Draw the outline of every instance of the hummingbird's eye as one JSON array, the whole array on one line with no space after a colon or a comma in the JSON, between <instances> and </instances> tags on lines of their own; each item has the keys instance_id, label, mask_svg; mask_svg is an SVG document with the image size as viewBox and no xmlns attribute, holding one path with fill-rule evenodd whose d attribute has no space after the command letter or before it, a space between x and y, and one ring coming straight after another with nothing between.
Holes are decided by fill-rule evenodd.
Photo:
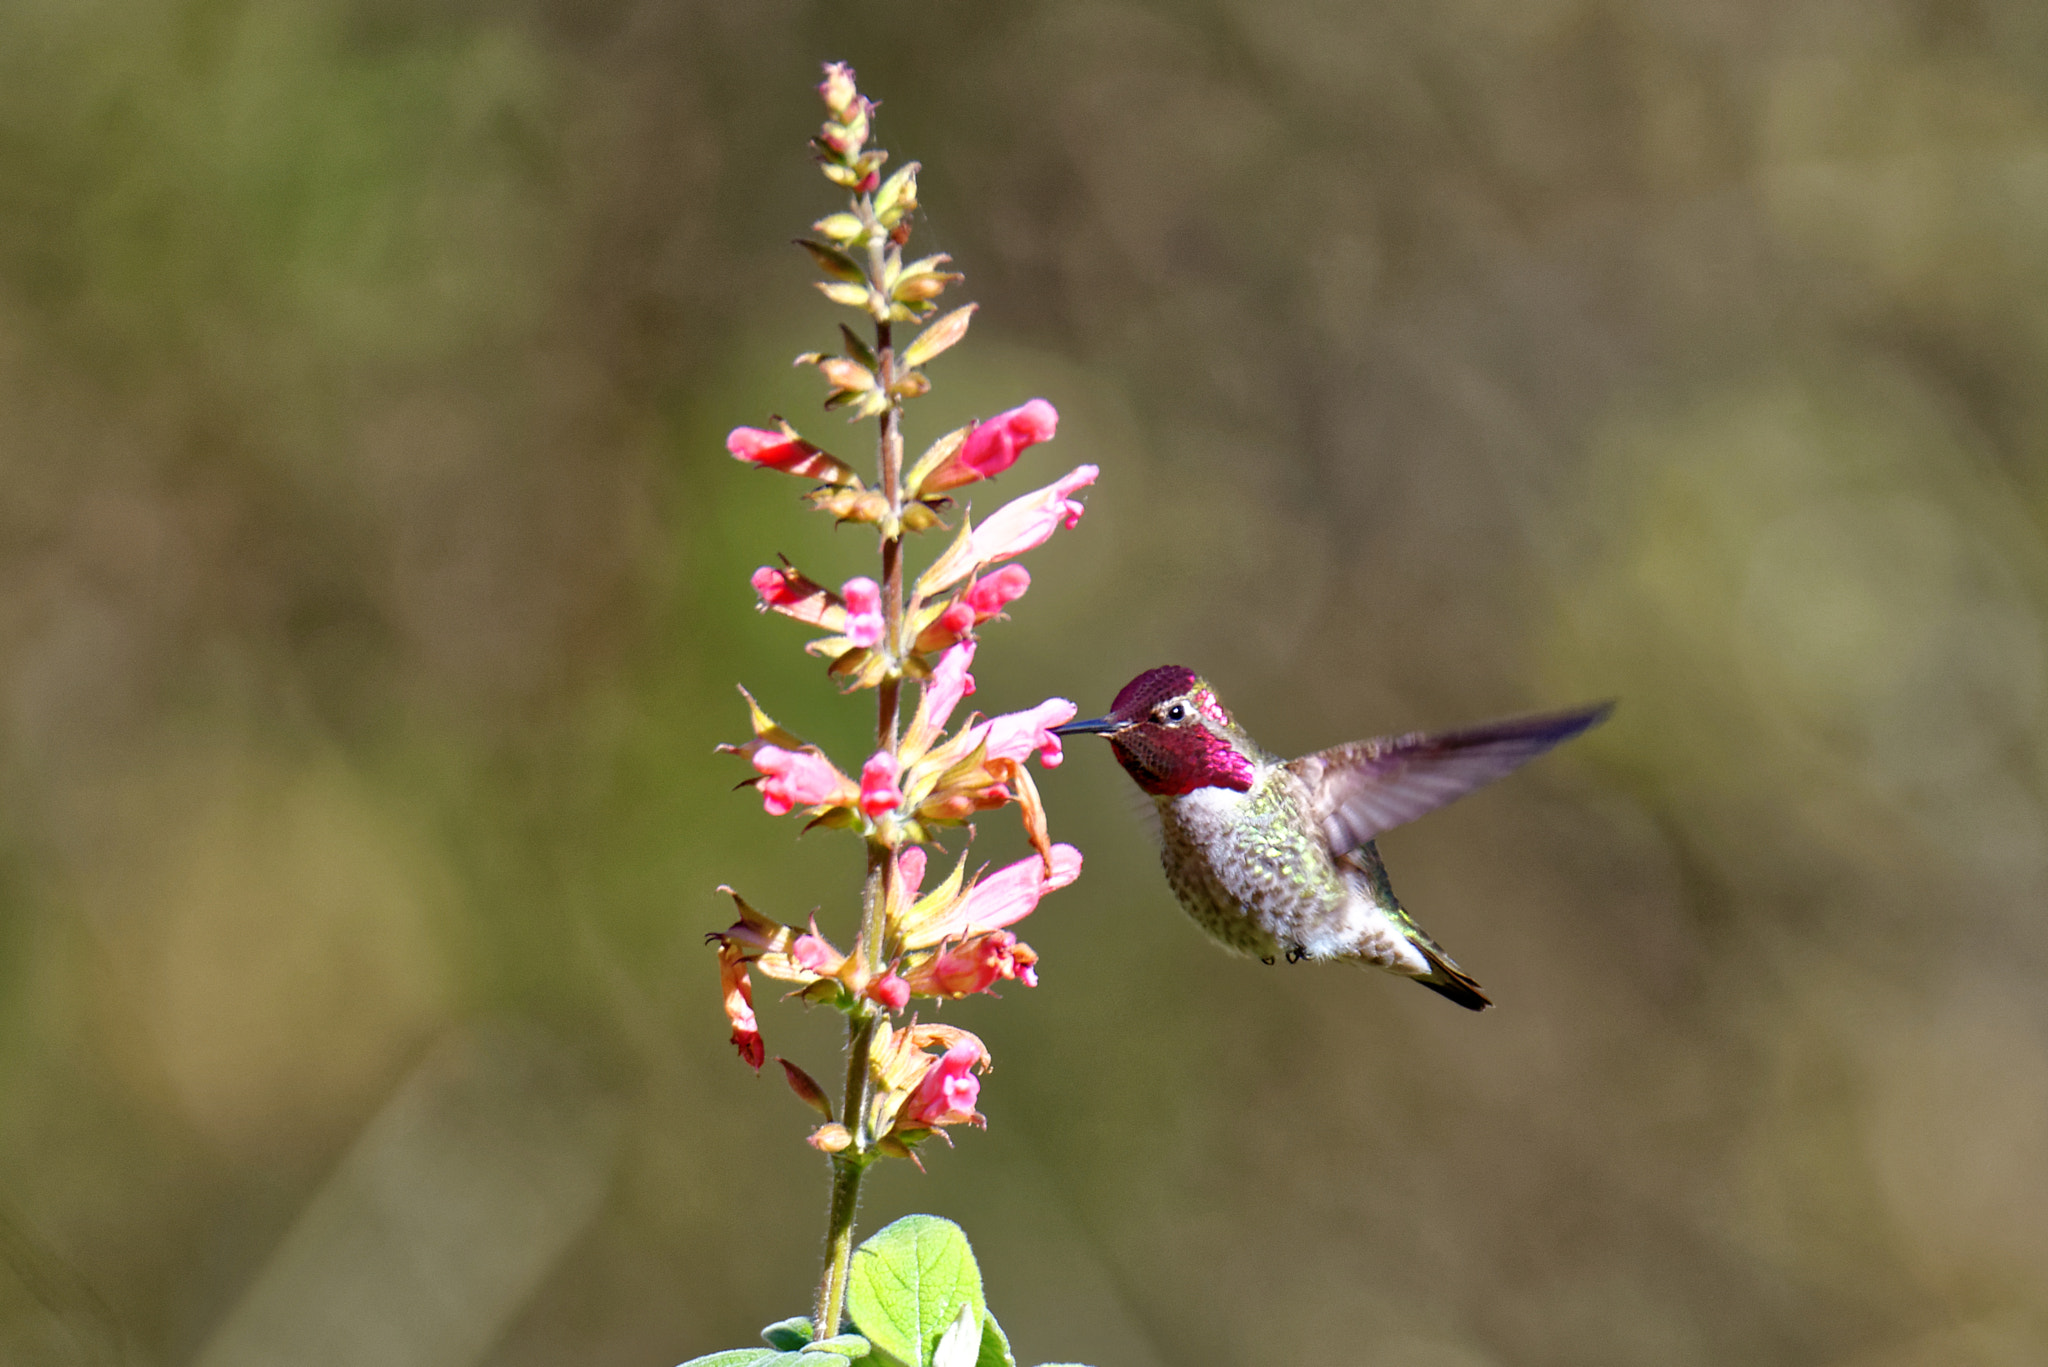
<instances>
[{"instance_id":1,"label":"hummingbird's eye","mask_svg":"<svg viewBox=\"0 0 2048 1367\"><path fill-rule=\"evenodd\" d=\"M1166 710L1165 719L1170 723L1178 723L1184 720L1186 715L1186 708L1181 703L1175 703Z\"/></svg>"}]
</instances>

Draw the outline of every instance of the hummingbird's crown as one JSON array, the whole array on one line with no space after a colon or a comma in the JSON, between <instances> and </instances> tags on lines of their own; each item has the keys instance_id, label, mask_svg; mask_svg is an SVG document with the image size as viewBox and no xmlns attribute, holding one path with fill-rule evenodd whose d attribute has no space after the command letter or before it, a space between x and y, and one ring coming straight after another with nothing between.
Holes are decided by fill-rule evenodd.
<instances>
[{"instance_id":1,"label":"hummingbird's crown","mask_svg":"<svg viewBox=\"0 0 2048 1367\"><path fill-rule=\"evenodd\" d=\"M1181 696L1202 685L1202 681L1192 670L1176 665L1164 665L1145 672L1133 679L1118 693L1112 705L1111 715L1121 720L1135 721L1144 719L1156 705L1169 699Z\"/></svg>"}]
</instances>

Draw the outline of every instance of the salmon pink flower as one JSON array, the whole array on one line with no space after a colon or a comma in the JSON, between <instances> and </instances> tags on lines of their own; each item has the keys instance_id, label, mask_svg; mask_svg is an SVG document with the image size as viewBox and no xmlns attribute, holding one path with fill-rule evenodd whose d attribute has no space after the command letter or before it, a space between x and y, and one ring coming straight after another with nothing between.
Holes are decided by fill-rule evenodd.
<instances>
[{"instance_id":1,"label":"salmon pink flower","mask_svg":"<svg viewBox=\"0 0 2048 1367\"><path fill-rule=\"evenodd\" d=\"M1051 485L1009 503L972 531L972 562L984 565L1006 560L1040 546L1062 526L1071 529L1079 522L1085 506L1071 497L1078 490L1093 483L1100 471L1095 465L1082 465Z\"/></svg>"},{"instance_id":2,"label":"salmon pink flower","mask_svg":"<svg viewBox=\"0 0 2048 1367\"><path fill-rule=\"evenodd\" d=\"M1063 759L1061 739L1051 729L1072 720L1078 710L1073 702L1052 697L1029 711L1001 715L984 723L988 759L1007 759L1023 761L1036 751L1045 767L1056 767Z\"/></svg>"},{"instance_id":3,"label":"salmon pink flower","mask_svg":"<svg viewBox=\"0 0 2048 1367\"><path fill-rule=\"evenodd\" d=\"M1021 406L974 425L957 450L923 478L918 491L921 496L929 496L997 475L1011 466L1025 449L1055 437L1059 417L1053 405L1042 399L1034 399Z\"/></svg>"},{"instance_id":4,"label":"salmon pink flower","mask_svg":"<svg viewBox=\"0 0 2048 1367\"><path fill-rule=\"evenodd\" d=\"M961 699L975 693L975 682L970 671L976 648L973 641L962 641L948 648L922 686L919 703L899 751L905 761L913 763L927 753L943 732Z\"/></svg>"},{"instance_id":5,"label":"salmon pink flower","mask_svg":"<svg viewBox=\"0 0 2048 1367\"><path fill-rule=\"evenodd\" d=\"M845 957L814 930L798 936L792 941L787 952L791 962L804 971L823 977L836 975L845 962Z\"/></svg>"},{"instance_id":6,"label":"salmon pink flower","mask_svg":"<svg viewBox=\"0 0 2048 1367\"><path fill-rule=\"evenodd\" d=\"M899 894L914 898L920 889L926 872L928 860L927 850L920 846L909 846L901 851L896 858L899 872Z\"/></svg>"},{"instance_id":7,"label":"salmon pink flower","mask_svg":"<svg viewBox=\"0 0 2048 1367\"><path fill-rule=\"evenodd\" d=\"M931 1064L899 1115L899 1124L927 1128L960 1123L985 1124L984 1118L975 1111L980 1084L974 1073L975 1067L985 1064L986 1054L978 1045L964 1040L955 1044Z\"/></svg>"},{"instance_id":8,"label":"salmon pink flower","mask_svg":"<svg viewBox=\"0 0 2048 1367\"><path fill-rule=\"evenodd\" d=\"M944 945L937 953L911 969L906 976L910 991L918 995L955 998L987 991L999 980L1016 980L1035 987L1036 954L1007 930L993 930L973 935L957 943Z\"/></svg>"},{"instance_id":9,"label":"salmon pink flower","mask_svg":"<svg viewBox=\"0 0 2048 1367\"><path fill-rule=\"evenodd\" d=\"M847 581L842 588L842 596L848 612L841 632L853 645L873 648L881 644L886 629L881 607L880 588L874 581L863 577Z\"/></svg>"},{"instance_id":10,"label":"salmon pink flower","mask_svg":"<svg viewBox=\"0 0 2048 1367\"><path fill-rule=\"evenodd\" d=\"M954 643L971 632L977 620L973 607L963 600L957 599L947 605L936 620L919 635L916 645L919 651L939 650Z\"/></svg>"},{"instance_id":11,"label":"salmon pink flower","mask_svg":"<svg viewBox=\"0 0 2048 1367\"><path fill-rule=\"evenodd\" d=\"M746 956L738 945L723 942L720 947L720 971L724 1008L731 1024L730 1040L743 1060L758 1071L765 1062L765 1048L752 1005L751 985Z\"/></svg>"},{"instance_id":12,"label":"salmon pink flower","mask_svg":"<svg viewBox=\"0 0 2048 1367\"><path fill-rule=\"evenodd\" d=\"M750 580L763 606L774 608L794 605L805 596L793 581L789 572L775 567L763 566L755 571Z\"/></svg>"},{"instance_id":13,"label":"salmon pink flower","mask_svg":"<svg viewBox=\"0 0 2048 1367\"><path fill-rule=\"evenodd\" d=\"M860 803L862 811L871 819L878 818L884 813L903 804L904 796L896 781L900 771L900 763L895 755L886 751L879 751L868 760L862 769Z\"/></svg>"},{"instance_id":14,"label":"salmon pink flower","mask_svg":"<svg viewBox=\"0 0 2048 1367\"><path fill-rule=\"evenodd\" d=\"M794 751L771 745L760 745L751 755L753 766L763 776L758 785L766 811L772 815L783 815L798 807L847 805L857 799L858 791L850 780L821 755L805 751Z\"/></svg>"},{"instance_id":15,"label":"salmon pink flower","mask_svg":"<svg viewBox=\"0 0 2048 1367\"><path fill-rule=\"evenodd\" d=\"M973 584L949 603L937 619L918 636L917 647L920 651L943 649L969 634L976 626L1000 615L1007 604L1023 596L1030 586L1030 574L1020 565L1008 565Z\"/></svg>"},{"instance_id":16,"label":"salmon pink flower","mask_svg":"<svg viewBox=\"0 0 2048 1367\"><path fill-rule=\"evenodd\" d=\"M1050 846L1050 875L1047 871L1047 860L1034 855L982 877L950 905L925 908L903 929L901 942L906 950L923 949L983 932L1007 927L1029 915L1045 893L1067 886L1079 876L1083 857L1075 847L1063 843Z\"/></svg>"},{"instance_id":17,"label":"salmon pink flower","mask_svg":"<svg viewBox=\"0 0 2048 1367\"><path fill-rule=\"evenodd\" d=\"M1020 565L1009 565L978 581L962 594L959 600L972 610L977 624L997 616L1007 604L1021 597L1027 592L1031 582L1029 572Z\"/></svg>"}]
</instances>

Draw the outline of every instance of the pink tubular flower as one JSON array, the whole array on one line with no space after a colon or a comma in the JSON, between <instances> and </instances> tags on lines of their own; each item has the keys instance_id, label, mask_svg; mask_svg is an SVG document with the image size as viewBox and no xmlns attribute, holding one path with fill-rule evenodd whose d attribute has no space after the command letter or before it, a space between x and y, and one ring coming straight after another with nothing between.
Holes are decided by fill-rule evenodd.
<instances>
[{"instance_id":1,"label":"pink tubular flower","mask_svg":"<svg viewBox=\"0 0 2048 1367\"><path fill-rule=\"evenodd\" d=\"M983 1051L973 1043L962 1041L951 1047L927 1069L900 1115L899 1122L927 1128L960 1123L984 1123L975 1109L980 1083L972 1071L986 1060Z\"/></svg>"},{"instance_id":2,"label":"pink tubular flower","mask_svg":"<svg viewBox=\"0 0 2048 1367\"><path fill-rule=\"evenodd\" d=\"M880 645L885 634L886 625L881 610L880 588L874 581L863 577L847 581L841 588L848 613L842 632L856 646L874 647Z\"/></svg>"},{"instance_id":3,"label":"pink tubular flower","mask_svg":"<svg viewBox=\"0 0 2048 1367\"><path fill-rule=\"evenodd\" d=\"M787 571L774 567L764 566L754 571L750 581L764 607L792 606L801 601L805 595L797 589Z\"/></svg>"},{"instance_id":4,"label":"pink tubular flower","mask_svg":"<svg viewBox=\"0 0 2048 1367\"><path fill-rule=\"evenodd\" d=\"M791 751L772 745L761 745L751 756L754 767L763 777L757 786L769 815L784 815L799 806L825 806L846 804L858 796L851 781L822 756L803 751Z\"/></svg>"},{"instance_id":5,"label":"pink tubular flower","mask_svg":"<svg viewBox=\"0 0 2048 1367\"><path fill-rule=\"evenodd\" d=\"M1044 861L1035 854L981 878L942 914L921 921L904 939L904 947L910 951L1006 927L1029 915L1045 893L1067 886L1077 878L1082 866L1082 855L1075 847L1062 843L1051 846L1052 875L1047 878Z\"/></svg>"},{"instance_id":6,"label":"pink tubular flower","mask_svg":"<svg viewBox=\"0 0 2048 1367\"><path fill-rule=\"evenodd\" d=\"M962 591L918 637L915 647L920 651L941 650L967 636L980 624L1000 615L1007 604L1023 596L1030 586L1030 574L1020 565L1008 565Z\"/></svg>"},{"instance_id":7,"label":"pink tubular flower","mask_svg":"<svg viewBox=\"0 0 2048 1367\"><path fill-rule=\"evenodd\" d=\"M787 434L745 427L736 427L728 436L726 444L730 454L744 462L776 468L808 455L808 443Z\"/></svg>"},{"instance_id":8,"label":"pink tubular flower","mask_svg":"<svg viewBox=\"0 0 2048 1367\"><path fill-rule=\"evenodd\" d=\"M1059 417L1053 405L1042 399L1034 399L1021 406L974 426L956 451L923 479L918 492L922 495L934 494L994 476L1009 468L1025 449L1055 437Z\"/></svg>"},{"instance_id":9,"label":"pink tubular flower","mask_svg":"<svg viewBox=\"0 0 2048 1367\"><path fill-rule=\"evenodd\" d=\"M1011 602L1023 596L1030 586L1030 573L1020 565L1009 565L978 581L962 594L958 602L971 609L975 624L994 618Z\"/></svg>"},{"instance_id":10,"label":"pink tubular flower","mask_svg":"<svg viewBox=\"0 0 2048 1367\"><path fill-rule=\"evenodd\" d=\"M942 640L949 644L962 638L976 625L978 620L973 606L962 599L957 599L947 606L928 631L935 640ZM921 636L919 648L928 649L925 645Z\"/></svg>"},{"instance_id":11,"label":"pink tubular flower","mask_svg":"<svg viewBox=\"0 0 2048 1367\"><path fill-rule=\"evenodd\" d=\"M973 642L965 642L946 650L924 688L920 711L929 708L929 720L935 731L943 731L961 700L977 691L970 669L976 648Z\"/></svg>"},{"instance_id":12,"label":"pink tubular flower","mask_svg":"<svg viewBox=\"0 0 2048 1367\"><path fill-rule=\"evenodd\" d=\"M739 426L729 433L726 443L729 453L738 460L760 467L835 484L854 482L853 472L844 463L790 431L770 431Z\"/></svg>"},{"instance_id":13,"label":"pink tubular flower","mask_svg":"<svg viewBox=\"0 0 2048 1367\"><path fill-rule=\"evenodd\" d=\"M788 957L793 964L807 972L823 976L836 975L845 962L845 957L813 930L797 937L789 944Z\"/></svg>"},{"instance_id":14,"label":"pink tubular flower","mask_svg":"<svg viewBox=\"0 0 2048 1367\"><path fill-rule=\"evenodd\" d=\"M975 682L969 670L977 647L973 641L961 641L948 648L923 684L918 705L899 751L913 763L927 753L943 732L962 698L975 693Z\"/></svg>"},{"instance_id":15,"label":"pink tubular flower","mask_svg":"<svg viewBox=\"0 0 2048 1367\"><path fill-rule=\"evenodd\" d=\"M804 623L831 631L843 630L846 622L846 609L834 595L793 568L762 566L751 575L750 582L758 597L761 610L770 609Z\"/></svg>"},{"instance_id":16,"label":"pink tubular flower","mask_svg":"<svg viewBox=\"0 0 2048 1367\"><path fill-rule=\"evenodd\" d=\"M897 756L887 751L878 751L863 766L861 777L860 807L871 820L902 804L905 796L896 782L901 769Z\"/></svg>"},{"instance_id":17,"label":"pink tubular flower","mask_svg":"<svg viewBox=\"0 0 2048 1367\"><path fill-rule=\"evenodd\" d=\"M1072 720L1077 712L1076 704L1064 699L1052 697L1029 711L1001 715L986 722L985 741L988 759L1008 759L1023 761L1037 751L1045 767L1056 767L1063 759L1061 740L1051 729Z\"/></svg>"},{"instance_id":18,"label":"pink tubular flower","mask_svg":"<svg viewBox=\"0 0 2048 1367\"><path fill-rule=\"evenodd\" d=\"M926 872L928 856L924 847L912 845L902 850L896 858L903 892L913 896L920 890Z\"/></svg>"},{"instance_id":19,"label":"pink tubular flower","mask_svg":"<svg viewBox=\"0 0 2048 1367\"><path fill-rule=\"evenodd\" d=\"M1081 465L1055 483L1005 505L972 532L972 558L976 564L988 564L1014 557L1043 544L1062 526L1072 529L1083 514L1084 506L1070 496L1079 489L1093 483L1100 471L1095 465Z\"/></svg>"},{"instance_id":20,"label":"pink tubular flower","mask_svg":"<svg viewBox=\"0 0 2048 1367\"><path fill-rule=\"evenodd\" d=\"M956 944L948 944L935 955L912 969L907 976L909 989L915 994L936 997L961 997L989 990L999 980L1016 980L1035 987L1036 953L1005 929L977 933Z\"/></svg>"}]
</instances>

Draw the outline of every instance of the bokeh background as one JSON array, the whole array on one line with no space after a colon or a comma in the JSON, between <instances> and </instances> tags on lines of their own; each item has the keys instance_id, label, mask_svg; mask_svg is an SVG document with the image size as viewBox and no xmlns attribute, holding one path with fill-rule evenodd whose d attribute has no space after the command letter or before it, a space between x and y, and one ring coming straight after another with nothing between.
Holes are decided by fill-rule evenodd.
<instances>
[{"instance_id":1,"label":"bokeh background","mask_svg":"<svg viewBox=\"0 0 2048 1367\"><path fill-rule=\"evenodd\" d=\"M1020 492L1085 459L1104 467L1085 522L1033 558L1034 591L981 651L984 709L1069 695L1091 714L1142 667L1192 664L1276 750L1619 695L1617 718L1564 753L1383 842L1403 898L1501 1003L1476 1017L1391 978L1230 960L1203 943L1166 894L1135 795L1100 746L1079 745L1043 788L1088 872L1027 924L1043 985L947 1010L993 1046L987 1133L872 1181L863 1224L926 1208L965 1223L1021 1356L1124 1367L1317 1361L1420 1367L1979 1367L2048 1362L2048 680L2048 10L2027 0L1031 0L826 6L766 0L14 0L0 7L0 1361L147 1367L665 1367L806 1308L825 1199L805 1111L731 1057L703 933L730 918L721 880L785 917L849 926L857 850L765 818L711 746L742 731L741 680L786 723L856 759L871 703L835 697L789 623L755 616L746 574L781 550L830 580L871 564L866 533L828 530L720 449L725 430L783 411L852 452L788 356L830 342L834 318L788 240L835 201L804 158L818 61L845 57L884 103L882 143L926 163L920 241L955 254L983 311L911 435L1044 394L1064 424L997 492ZM830 1074L834 1024L762 993L769 1046ZM978 854L1019 852L1008 818L983 822Z\"/></svg>"}]
</instances>

